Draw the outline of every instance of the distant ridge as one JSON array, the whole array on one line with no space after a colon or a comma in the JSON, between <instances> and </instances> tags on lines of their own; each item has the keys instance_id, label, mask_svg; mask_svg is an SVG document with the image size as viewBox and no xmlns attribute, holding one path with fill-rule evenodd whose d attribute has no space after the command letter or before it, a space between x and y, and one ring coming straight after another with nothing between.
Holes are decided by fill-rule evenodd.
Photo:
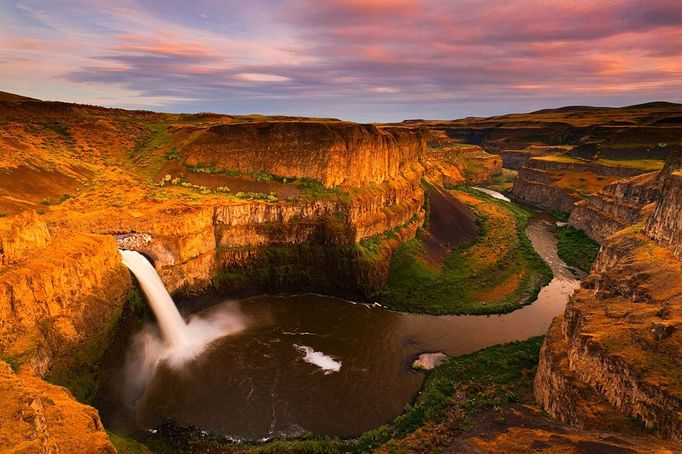
<instances>
[{"instance_id":1,"label":"distant ridge","mask_svg":"<svg viewBox=\"0 0 682 454\"><path fill-rule=\"evenodd\" d=\"M682 104L675 103L663 101L653 101L655 102L650 102L623 107L626 109L655 108L669 108L682 106Z\"/></svg>"},{"instance_id":2,"label":"distant ridge","mask_svg":"<svg viewBox=\"0 0 682 454\"><path fill-rule=\"evenodd\" d=\"M615 108L611 107L605 107L587 106L583 106L578 105L574 106L567 106L556 108L551 108L543 109L531 112L529 114L540 114L558 112L566 112L597 111L613 109Z\"/></svg>"},{"instance_id":3,"label":"distant ridge","mask_svg":"<svg viewBox=\"0 0 682 454\"><path fill-rule=\"evenodd\" d=\"M0 91L0 101L10 101L14 102L21 101L38 101L38 99L24 96L6 92L2 91Z\"/></svg>"}]
</instances>

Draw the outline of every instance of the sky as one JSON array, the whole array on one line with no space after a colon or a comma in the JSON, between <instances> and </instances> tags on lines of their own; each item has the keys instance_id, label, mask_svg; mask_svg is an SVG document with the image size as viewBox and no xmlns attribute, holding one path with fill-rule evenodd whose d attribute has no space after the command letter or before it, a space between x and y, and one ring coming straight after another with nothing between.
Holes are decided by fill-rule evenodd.
<instances>
[{"instance_id":1,"label":"sky","mask_svg":"<svg viewBox=\"0 0 682 454\"><path fill-rule=\"evenodd\" d=\"M43 99L172 112L256 113L332 117L365 122L384 122L418 118L445 119L528 111L567 105L597 105L620 106L657 100L682 102L682 0L290 0L0 0L0 90Z\"/></svg>"}]
</instances>

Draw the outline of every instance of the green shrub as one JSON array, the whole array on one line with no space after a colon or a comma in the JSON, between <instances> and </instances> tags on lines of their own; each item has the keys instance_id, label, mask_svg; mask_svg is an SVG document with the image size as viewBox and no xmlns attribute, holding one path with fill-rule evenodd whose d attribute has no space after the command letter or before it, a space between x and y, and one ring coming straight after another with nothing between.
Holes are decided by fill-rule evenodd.
<instances>
[{"instance_id":1,"label":"green shrub","mask_svg":"<svg viewBox=\"0 0 682 454\"><path fill-rule=\"evenodd\" d=\"M325 199L334 198L340 196L343 192L339 189L325 187L320 181L309 178L301 178L297 180L298 182L298 187L308 196L315 199Z\"/></svg>"},{"instance_id":2,"label":"green shrub","mask_svg":"<svg viewBox=\"0 0 682 454\"><path fill-rule=\"evenodd\" d=\"M71 135L67 127L59 123L54 121L50 121L43 124L45 128L50 130L65 138L70 138Z\"/></svg>"},{"instance_id":3,"label":"green shrub","mask_svg":"<svg viewBox=\"0 0 682 454\"><path fill-rule=\"evenodd\" d=\"M253 172L251 175L255 180L260 181L270 181L273 179L273 175L270 174L265 172L259 171L257 172Z\"/></svg>"},{"instance_id":4,"label":"green shrub","mask_svg":"<svg viewBox=\"0 0 682 454\"><path fill-rule=\"evenodd\" d=\"M21 367L22 361L19 359L11 355L4 354L0 354L0 360L1 360L7 363L11 368L13 372L17 373L20 367Z\"/></svg>"},{"instance_id":5,"label":"green shrub","mask_svg":"<svg viewBox=\"0 0 682 454\"><path fill-rule=\"evenodd\" d=\"M556 235L558 243L557 250L559 257L568 265L579 269L585 272L589 272L596 259L600 247L598 243L588 237L584 232L566 225L557 228Z\"/></svg>"},{"instance_id":6,"label":"green shrub","mask_svg":"<svg viewBox=\"0 0 682 454\"><path fill-rule=\"evenodd\" d=\"M270 194L251 192L238 192L233 196L240 199L249 200L264 200L273 203L278 202L278 199L273 192L269 193Z\"/></svg>"},{"instance_id":7,"label":"green shrub","mask_svg":"<svg viewBox=\"0 0 682 454\"><path fill-rule=\"evenodd\" d=\"M165 156L167 160L180 160L180 156L175 146L165 151Z\"/></svg>"}]
</instances>

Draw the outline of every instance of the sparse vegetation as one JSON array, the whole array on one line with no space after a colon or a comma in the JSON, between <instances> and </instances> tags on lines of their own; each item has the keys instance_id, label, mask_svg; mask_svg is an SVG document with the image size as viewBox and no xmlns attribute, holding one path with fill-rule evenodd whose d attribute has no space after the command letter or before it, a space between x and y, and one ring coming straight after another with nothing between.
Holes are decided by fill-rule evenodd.
<instances>
[{"instance_id":1,"label":"sparse vegetation","mask_svg":"<svg viewBox=\"0 0 682 454\"><path fill-rule=\"evenodd\" d=\"M247 200L263 200L274 203L278 202L278 198L276 197L274 193L264 194L266 193L244 192L237 192L234 196L237 198Z\"/></svg>"},{"instance_id":2,"label":"sparse vegetation","mask_svg":"<svg viewBox=\"0 0 682 454\"><path fill-rule=\"evenodd\" d=\"M176 147L172 147L165 151L165 156L167 160L180 160L180 156L178 152Z\"/></svg>"},{"instance_id":3,"label":"sparse vegetation","mask_svg":"<svg viewBox=\"0 0 682 454\"><path fill-rule=\"evenodd\" d=\"M344 193L339 189L325 187L320 181L308 178L301 178L296 181L298 181L298 185L308 197L315 199L325 199L338 197Z\"/></svg>"},{"instance_id":4,"label":"sparse vegetation","mask_svg":"<svg viewBox=\"0 0 682 454\"><path fill-rule=\"evenodd\" d=\"M422 244L419 238L405 242L395 251L390 267L388 282L375 296L383 304L396 310L437 314L481 314L510 312L533 301L539 289L551 279L552 274L547 264L537 255L525 234L525 228L531 216L530 211L512 204L496 200L486 195L458 190L458 198L473 207L479 217L480 234L476 240L456 247L439 267L428 263L422 256ZM475 287L470 282L477 282Z\"/></svg>"},{"instance_id":5,"label":"sparse vegetation","mask_svg":"<svg viewBox=\"0 0 682 454\"><path fill-rule=\"evenodd\" d=\"M514 170L503 168L501 172L497 174L491 176L490 182L481 185L492 190L494 190L504 194L509 194L512 189L514 179L518 173L516 170Z\"/></svg>"},{"instance_id":6,"label":"sparse vegetation","mask_svg":"<svg viewBox=\"0 0 682 454\"><path fill-rule=\"evenodd\" d=\"M44 127L52 131L65 138L71 138L71 135L67 127L55 121L50 121L43 124Z\"/></svg>"},{"instance_id":7,"label":"sparse vegetation","mask_svg":"<svg viewBox=\"0 0 682 454\"><path fill-rule=\"evenodd\" d=\"M557 250L559 256L564 262L570 266L575 267L585 272L590 271L599 251L599 244L590 238L582 231L569 226L562 226L557 228L557 232L556 236L558 241Z\"/></svg>"},{"instance_id":8,"label":"sparse vegetation","mask_svg":"<svg viewBox=\"0 0 682 454\"><path fill-rule=\"evenodd\" d=\"M255 180L260 181L269 181L273 180L273 175L270 174L265 172L259 171L257 172L253 172L251 175Z\"/></svg>"},{"instance_id":9,"label":"sparse vegetation","mask_svg":"<svg viewBox=\"0 0 682 454\"><path fill-rule=\"evenodd\" d=\"M21 366L22 362L20 359L14 356L6 354L0 354L0 360L1 360L8 364L14 373L18 372Z\"/></svg>"}]
</instances>

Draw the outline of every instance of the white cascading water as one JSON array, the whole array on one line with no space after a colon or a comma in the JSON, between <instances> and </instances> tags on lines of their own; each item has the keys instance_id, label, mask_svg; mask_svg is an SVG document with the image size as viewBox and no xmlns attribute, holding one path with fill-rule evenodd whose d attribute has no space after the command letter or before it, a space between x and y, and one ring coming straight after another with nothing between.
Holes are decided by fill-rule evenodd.
<instances>
[{"instance_id":1,"label":"white cascading water","mask_svg":"<svg viewBox=\"0 0 682 454\"><path fill-rule=\"evenodd\" d=\"M161 362L175 369L195 358L214 340L241 331L244 327L244 321L237 305L229 301L216 306L205 312L191 317L186 324L152 264L139 252L128 250L120 250L123 262L136 277L158 321L159 330L149 325L144 327L133 339L126 363L126 400L132 405L142 393L153 376L157 367Z\"/></svg>"},{"instance_id":2,"label":"white cascading water","mask_svg":"<svg viewBox=\"0 0 682 454\"><path fill-rule=\"evenodd\" d=\"M187 327L155 269L147 259L137 251L121 250L122 261L136 277L157 319L163 337L173 348L180 348L187 344Z\"/></svg>"}]
</instances>

